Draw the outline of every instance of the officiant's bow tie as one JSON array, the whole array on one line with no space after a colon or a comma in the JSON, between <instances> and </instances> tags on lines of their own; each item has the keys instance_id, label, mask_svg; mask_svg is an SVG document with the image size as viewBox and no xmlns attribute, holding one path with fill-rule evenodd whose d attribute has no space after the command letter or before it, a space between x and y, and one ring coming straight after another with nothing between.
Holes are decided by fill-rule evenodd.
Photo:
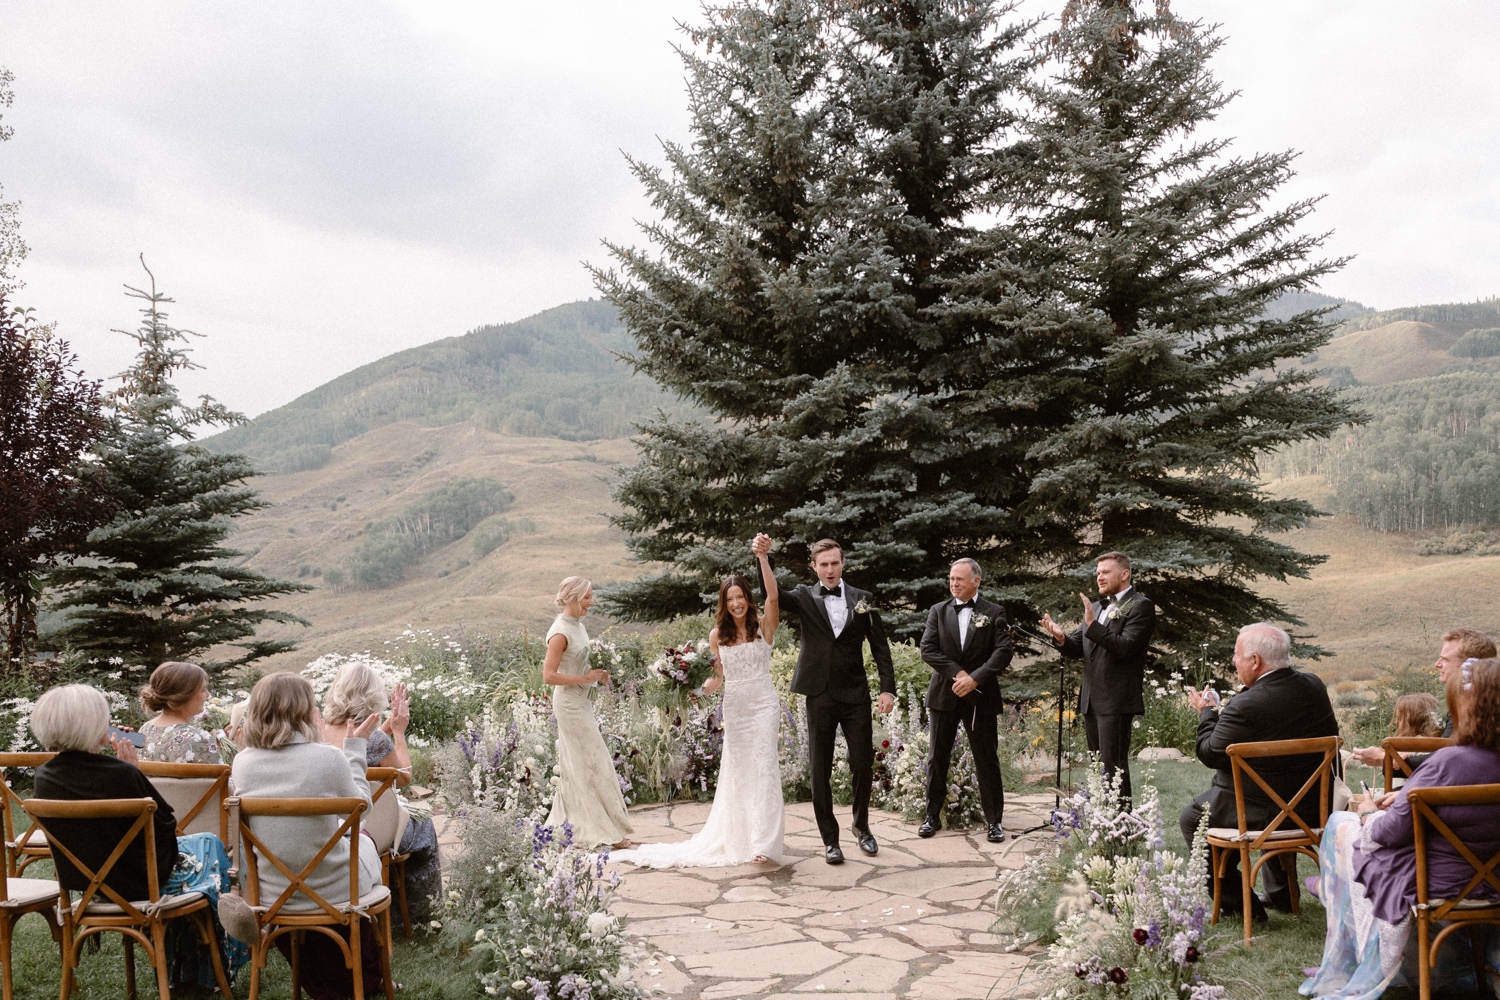
<instances>
[{"instance_id":1,"label":"officiant's bow tie","mask_svg":"<svg viewBox=\"0 0 1500 1000\"><path fill-rule=\"evenodd\" d=\"M971 599L963 602L955 602L955 610L970 609L974 609L976 605L975 599Z\"/></svg>"},{"instance_id":2,"label":"officiant's bow tie","mask_svg":"<svg viewBox=\"0 0 1500 1000\"><path fill-rule=\"evenodd\" d=\"M840 597L842 592L842 587L831 589L821 585L819 587L820 596L827 597Z\"/></svg>"}]
</instances>

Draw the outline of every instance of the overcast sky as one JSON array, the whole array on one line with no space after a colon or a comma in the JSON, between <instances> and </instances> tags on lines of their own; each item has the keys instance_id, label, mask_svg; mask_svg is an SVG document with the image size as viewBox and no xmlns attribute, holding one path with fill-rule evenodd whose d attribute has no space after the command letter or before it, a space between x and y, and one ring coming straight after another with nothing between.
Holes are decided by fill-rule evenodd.
<instances>
[{"instance_id":1,"label":"overcast sky","mask_svg":"<svg viewBox=\"0 0 1500 1000\"><path fill-rule=\"evenodd\" d=\"M109 328L134 326L135 315L120 286L143 280L135 255L144 251L163 288L178 300L172 321L210 335L195 350L205 369L183 383L254 415L384 354L593 294L581 261L606 262L600 239L634 240L632 221L649 213L620 151L656 158L657 137L686 138L685 104L674 19L696 19L697 4L680 0L553 0L549 4L271 0L247 3L0 1L0 64L15 72L14 139L0 146L0 179L7 199L21 199L24 236L32 248L18 301L57 323L91 372L106 377L124 368L131 344ZM1288 196L1325 195L1314 226L1333 231L1330 253L1357 257L1323 289L1379 308L1500 295L1495 237L1500 225L1500 85L1493 59L1500 3L1391 0L1174 0L1175 11L1221 24L1228 41L1212 67L1240 96L1215 127L1237 138L1237 152L1293 148L1303 152ZM1029 0L1023 9L1044 15L1060 0Z\"/></svg>"}]
</instances>

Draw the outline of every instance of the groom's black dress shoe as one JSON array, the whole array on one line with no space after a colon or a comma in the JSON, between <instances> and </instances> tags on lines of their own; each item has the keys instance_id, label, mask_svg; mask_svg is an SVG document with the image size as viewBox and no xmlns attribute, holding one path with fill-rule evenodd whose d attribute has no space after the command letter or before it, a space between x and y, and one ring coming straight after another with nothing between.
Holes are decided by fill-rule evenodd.
<instances>
[{"instance_id":1,"label":"groom's black dress shoe","mask_svg":"<svg viewBox=\"0 0 1500 1000\"><path fill-rule=\"evenodd\" d=\"M940 820L930 817L925 819L917 831L920 838L929 838L935 835L941 828Z\"/></svg>"},{"instance_id":2,"label":"groom's black dress shoe","mask_svg":"<svg viewBox=\"0 0 1500 1000\"><path fill-rule=\"evenodd\" d=\"M855 828L851 830L855 835L859 849L866 855L875 856L878 852L878 844L872 833Z\"/></svg>"},{"instance_id":3,"label":"groom's black dress shoe","mask_svg":"<svg viewBox=\"0 0 1500 1000\"><path fill-rule=\"evenodd\" d=\"M844 861L844 856L839 846L835 845L829 845L825 847L825 861L829 864L842 864Z\"/></svg>"},{"instance_id":4,"label":"groom's black dress shoe","mask_svg":"<svg viewBox=\"0 0 1500 1000\"><path fill-rule=\"evenodd\" d=\"M1002 828L1001 824L997 822L988 826L987 831L987 840L991 843L1000 843L1005 841L1006 835Z\"/></svg>"}]
</instances>

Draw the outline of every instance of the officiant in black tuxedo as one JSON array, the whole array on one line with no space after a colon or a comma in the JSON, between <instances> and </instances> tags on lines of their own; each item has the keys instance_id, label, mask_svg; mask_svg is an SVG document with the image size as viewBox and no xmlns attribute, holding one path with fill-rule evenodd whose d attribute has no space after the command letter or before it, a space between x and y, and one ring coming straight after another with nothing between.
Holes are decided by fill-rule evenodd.
<instances>
[{"instance_id":1,"label":"officiant in black tuxedo","mask_svg":"<svg viewBox=\"0 0 1500 1000\"><path fill-rule=\"evenodd\" d=\"M951 564L948 583L952 597L931 607L920 643L922 659L934 670L926 701L931 742L928 777L926 817L917 834L924 838L933 836L941 827L941 815L946 799L951 759L960 725L965 730L973 756L989 842L1000 843L1006 838L1001 826L1004 804L1003 780L998 761L998 717L1003 707L998 679L1011 663L1013 647L1002 606L978 597L982 569L977 561L965 557Z\"/></svg>"},{"instance_id":2,"label":"officiant in black tuxedo","mask_svg":"<svg viewBox=\"0 0 1500 1000\"><path fill-rule=\"evenodd\" d=\"M895 706L894 674L890 650L872 594L842 581L844 561L840 545L824 538L811 546L812 566L821 582L781 592L781 613L796 615L800 621L800 652L791 683L791 692L805 696L813 806L828 864L844 862L832 800L831 782L836 734L841 727L847 744L853 786L852 827L859 849L868 855L878 854L878 843L869 828L868 815L873 767L873 728L869 688L864 665L864 645L868 643L880 677L879 712L888 714ZM770 549L771 538L759 534L752 546L757 555Z\"/></svg>"},{"instance_id":3,"label":"officiant in black tuxedo","mask_svg":"<svg viewBox=\"0 0 1500 1000\"><path fill-rule=\"evenodd\" d=\"M1144 714L1143 685L1146 659L1155 624L1155 605L1133 587L1131 560L1124 552L1106 552L1096 559L1096 582L1101 598L1096 603L1080 592L1084 622L1069 635L1048 613L1040 623L1065 658L1082 658L1083 672L1078 711L1084 717L1088 749L1101 755L1104 775L1118 774L1120 793L1125 801L1131 798L1129 752L1133 719Z\"/></svg>"}]
</instances>

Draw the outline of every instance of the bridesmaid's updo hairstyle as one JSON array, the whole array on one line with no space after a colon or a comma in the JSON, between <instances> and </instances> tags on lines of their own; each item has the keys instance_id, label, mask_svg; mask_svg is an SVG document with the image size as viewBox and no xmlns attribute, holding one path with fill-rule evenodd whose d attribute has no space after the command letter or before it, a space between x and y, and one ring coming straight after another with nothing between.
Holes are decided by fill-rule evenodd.
<instances>
[{"instance_id":1,"label":"bridesmaid's updo hairstyle","mask_svg":"<svg viewBox=\"0 0 1500 1000\"><path fill-rule=\"evenodd\" d=\"M759 635L759 616L750 583L744 576L732 575L723 579L719 588L717 609L715 615L720 645L734 645L744 642L753 642ZM747 603L745 622L745 635L741 636L733 616L728 609L728 592L731 587L740 587Z\"/></svg>"},{"instance_id":2,"label":"bridesmaid's updo hairstyle","mask_svg":"<svg viewBox=\"0 0 1500 1000\"><path fill-rule=\"evenodd\" d=\"M207 684L208 676L205 670L196 664L183 661L169 661L163 663L154 670L147 685L140 690L139 699L145 711L152 716L167 710L177 710L193 698Z\"/></svg>"},{"instance_id":3,"label":"bridesmaid's updo hairstyle","mask_svg":"<svg viewBox=\"0 0 1500 1000\"><path fill-rule=\"evenodd\" d=\"M275 750L294 742L299 734L305 742L318 742L321 737L313 688L308 680L299 674L284 672L264 676L252 690L242 732L245 747Z\"/></svg>"},{"instance_id":4,"label":"bridesmaid's updo hairstyle","mask_svg":"<svg viewBox=\"0 0 1500 1000\"><path fill-rule=\"evenodd\" d=\"M574 602L582 599L592 588L591 581L581 576L570 576L562 581L553 603L561 609Z\"/></svg>"}]
</instances>

